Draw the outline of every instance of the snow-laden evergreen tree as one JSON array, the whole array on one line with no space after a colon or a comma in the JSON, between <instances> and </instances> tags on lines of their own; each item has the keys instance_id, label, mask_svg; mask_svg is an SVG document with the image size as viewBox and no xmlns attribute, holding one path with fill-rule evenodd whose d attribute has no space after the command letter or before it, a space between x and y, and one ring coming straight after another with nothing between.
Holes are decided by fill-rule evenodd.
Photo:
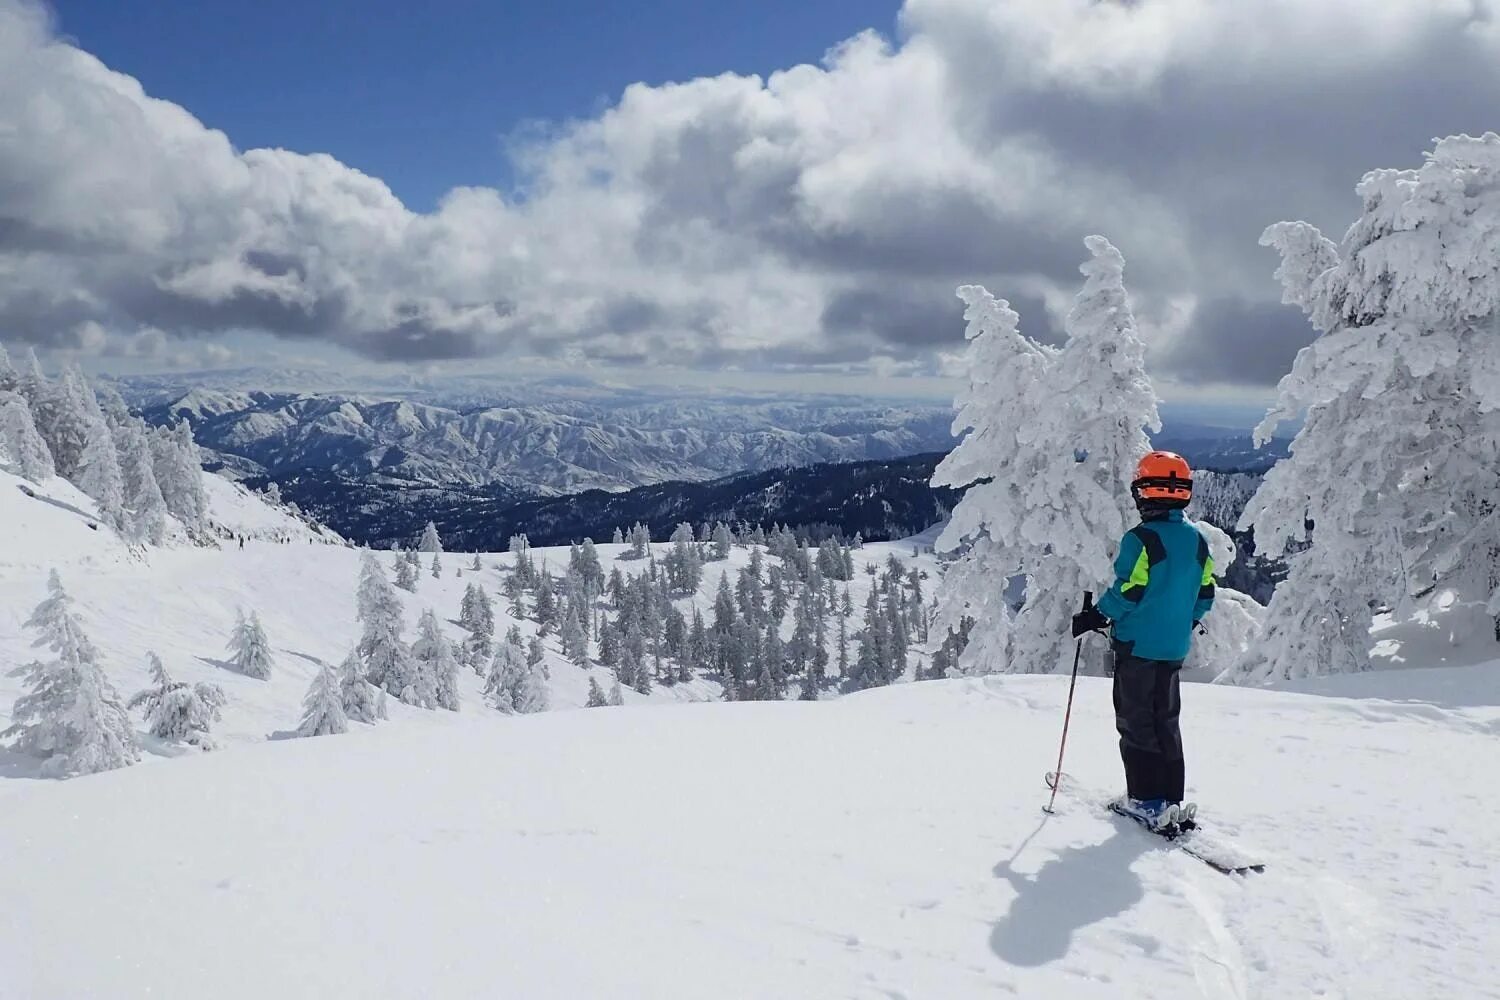
<instances>
[{"instance_id":1,"label":"snow-laden evergreen tree","mask_svg":"<svg viewBox=\"0 0 1500 1000\"><path fill-rule=\"evenodd\" d=\"M115 436L120 445L121 467L123 479L127 529L130 537L137 542L159 546L167 540L169 511L154 473L154 459L147 434L141 426L131 422L121 425Z\"/></svg>"},{"instance_id":2,"label":"snow-laden evergreen tree","mask_svg":"<svg viewBox=\"0 0 1500 1000\"><path fill-rule=\"evenodd\" d=\"M403 557L397 561L395 586L412 593L416 592L418 576L416 568L410 559Z\"/></svg>"},{"instance_id":3,"label":"snow-laden evergreen tree","mask_svg":"<svg viewBox=\"0 0 1500 1000\"><path fill-rule=\"evenodd\" d=\"M473 561L471 567L470 566L471 571L477 572L482 571L483 567L481 561L480 554L476 552L474 555Z\"/></svg>"},{"instance_id":4,"label":"snow-laden evergreen tree","mask_svg":"<svg viewBox=\"0 0 1500 1000\"><path fill-rule=\"evenodd\" d=\"M431 560L430 569L431 576L436 579L441 578L441 574L442 570L440 557L440 553L434 553Z\"/></svg>"},{"instance_id":5,"label":"snow-laden evergreen tree","mask_svg":"<svg viewBox=\"0 0 1500 1000\"><path fill-rule=\"evenodd\" d=\"M609 700L596 678L590 676L586 707L590 708L605 707L609 706Z\"/></svg>"},{"instance_id":6,"label":"snow-laden evergreen tree","mask_svg":"<svg viewBox=\"0 0 1500 1000\"><path fill-rule=\"evenodd\" d=\"M603 591L605 577L596 547L591 539L586 538L570 551L569 573L579 579L584 588L585 594L592 600L598 597Z\"/></svg>"},{"instance_id":7,"label":"snow-laden evergreen tree","mask_svg":"<svg viewBox=\"0 0 1500 1000\"><path fill-rule=\"evenodd\" d=\"M192 538L205 538L208 531L208 499L204 488L200 454L187 421L183 421L171 429L160 428L149 434L149 443L152 455L154 477L170 514L183 524Z\"/></svg>"},{"instance_id":8,"label":"snow-laden evergreen tree","mask_svg":"<svg viewBox=\"0 0 1500 1000\"><path fill-rule=\"evenodd\" d=\"M148 651L148 663L153 685L135 694L126 705L130 708L142 707L150 734L162 740L185 743L211 751L216 746L208 730L221 716L220 708L227 702L224 693L217 685L205 683L191 684L170 678L156 653Z\"/></svg>"},{"instance_id":9,"label":"snow-laden evergreen tree","mask_svg":"<svg viewBox=\"0 0 1500 1000\"><path fill-rule=\"evenodd\" d=\"M22 668L26 692L17 698L11 713L11 724L0 736L15 741L15 750L41 760L41 773L54 777L68 777L122 767L139 761L140 751L126 709L99 664L97 650L88 639L55 570L49 576L47 595L24 624L38 634L33 646L48 648L55 658L35 661Z\"/></svg>"},{"instance_id":10,"label":"snow-laden evergreen tree","mask_svg":"<svg viewBox=\"0 0 1500 1000\"><path fill-rule=\"evenodd\" d=\"M126 530L125 508L125 485L114 440L90 387L77 369L69 369L63 374L68 398L78 400L77 405L83 416L84 444L70 478L78 488L96 502L101 519L119 533Z\"/></svg>"},{"instance_id":11,"label":"snow-laden evergreen tree","mask_svg":"<svg viewBox=\"0 0 1500 1000\"><path fill-rule=\"evenodd\" d=\"M663 560L670 586L678 593L689 594L696 592L702 577L702 563L691 525L685 522L678 525L670 539L671 547Z\"/></svg>"},{"instance_id":12,"label":"snow-laden evergreen tree","mask_svg":"<svg viewBox=\"0 0 1500 1000\"><path fill-rule=\"evenodd\" d=\"M969 384L958 396L955 433L969 432L933 475L933 485L970 486L940 538L937 548L959 554L946 575L942 624L953 628L965 617L977 622L959 667L964 673L1049 672L1068 668L1073 645L1068 626L1085 590L1097 591L1112 578L1112 550L1135 518L1128 489L1137 460L1150 448L1145 431L1159 428L1156 398L1144 370L1144 347L1136 332L1123 283L1123 257L1101 236L1085 240L1092 257L1082 267L1086 282L1066 320L1068 340L1060 351L1037 343L1019 333L1017 313L979 286L963 286L958 295L967 303ZM1025 578L1025 599L1018 612L1008 603L1006 580ZM1104 670L1102 643L1089 666L1094 673Z\"/></svg>"},{"instance_id":13,"label":"snow-laden evergreen tree","mask_svg":"<svg viewBox=\"0 0 1500 1000\"><path fill-rule=\"evenodd\" d=\"M424 554L431 553L435 554L443 552L442 543L434 522L428 521L424 529L417 546L417 551Z\"/></svg>"},{"instance_id":14,"label":"snow-laden evergreen tree","mask_svg":"<svg viewBox=\"0 0 1500 1000\"><path fill-rule=\"evenodd\" d=\"M529 666L513 696L514 707L518 714L530 714L548 711L550 707L550 697L542 664L538 663Z\"/></svg>"},{"instance_id":15,"label":"snow-laden evergreen tree","mask_svg":"<svg viewBox=\"0 0 1500 1000\"><path fill-rule=\"evenodd\" d=\"M613 707L623 706L624 702L623 693L620 682L617 678L612 683L609 694L608 704Z\"/></svg>"},{"instance_id":16,"label":"snow-laden evergreen tree","mask_svg":"<svg viewBox=\"0 0 1500 1000\"><path fill-rule=\"evenodd\" d=\"M493 638L494 626L493 604L481 584L471 582L467 585L461 605L459 622L462 627L474 634Z\"/></svg>"},{"instance_id":17,"label":"snow-laden evergreen tree","mask_svg":"<svg viewBox=\"0 0 1500 1000\"><path fill-rule=\"evenodd\" d=\"M410 687L412 703L428 708L441 708L456 712L459 707L459 697L457 685L458 663L450 643L443 635L436 614L429 608L420 617L417 628L417 636L411 647L411 654L416 666L416 677ZM402 700L408 702L408 695L403 691Z\"/></svg>"},{"instance_id":18,"label":"snow-laden evergreen tree","mask_svg":"<svg viewBox=\"0 0 1500 1000\"><path fill-rule=\"evenodd\" d=\"M331 665L324 663L315 674L303 701L303 717L297 731L298 736L309 737L345 733L348 729L348 719L342 704L342 693L339 675Z\"/></svg>"},{"instance_id":19,"label":"snow-laden evergreen tree","mask_svg":"<svg viewBox=\"0 0 1500 1000\"><path fill-rule=\"evenodd\" d=\"M545 637L557 623L558 611L553 578L544 570L538 583L534 609L534 617L539 626L539 634Z\"/></svg>"},{"instance_id":20,"label":"snow-laden evergreen tree","mask_svg":"<svg viewBox=\"0 0 1500 1000\"><path fill-rule=\"evenodd\" d=\"M371 723L387 717L382 691L367 680L364 665L357 650L353 650L346 657L339 669L340 703L348 720Z\"/></svg>"},{"instance_id":21,"label":"snow-laden evergreen tree","mask_svg":"<svg viewBox=\"0 0 1500 1000\"><path fill-rule=\"evenodd\" d=\"M361 573L357 595L357 617L363 629L357 650L368 681L383 690L398 697L416 681L416 670L409 648L402 638L403 622L402 604L372 553L364 552L361 561Z\"/></svg>"},{"instance_id":22,"label":"snow-laden evergreen tree","mask_svg":"<svg viewBox=\"0 0 1500 1000\"><path fill-rule=\"evenodd\" d=\"M721 522L712 527L710 557L713 561L722 561L728 559L735 540L733 533L728 525Z\"/></svg>"},{"instance_id":23,"label":"snow-laden evergreen tree","mask_svg":"<svg viewBox=\"0 0 1500 1000\"><path fill-rule=\"evenodd\" d=\"M73 481L81 468L83 455L91 437L92 423L89 404L85 401L84 389L75 378L73 369L65 369L54 382L42 375L32 353L33 369L22 386L29 402L35 426L46 442L53 457L58 475Z\"/></svg>"},{"instance_id":24,"label":"snow-laden evergreen tree","mask_svg":"<svg viewBox=\"0 0 1500 1000\"><path fill-rule=\"evenodd\" d=\"M618 526L616 526L613 531L611 542L612 544L619 545L624 544L625 540L623 530Z\"/></svg>"},{"instance_id":25,"label":"snow-laden evergreen tree","mask_svg":"<svg viewBox=\"0 0 1500 1000\"><path fill-rule=\"evenodd\" d=\"M256 612L252 611L248 614L242 608L228 646L231 664L235 670L247 676L259 679L266 679L270 676L274 663L267 637Z\"/></svg>"},{"instance_id":26,"label":"snow-laden evergreen tree","mask_svg":"<svg viewBox=\"0 0 1500 1000\"><path fill-rule=\"evenodd\" d=\"M1500 486L1500 259L1495 242L1500 220L1500 134L1441 139L1418 170L1373 170L1357 186L1364 210L1337 246L1308 223L1282 223L1268 227L1260 242L1280 250L1283 301L1302 307L1318 334L1278 385L1278 402L1256 433L1263 442L1281 422L1306 412L1287 459L1274 466L1242 517L1263 554L1292 551L1287 579L1277 588L1267 609L1265 631L1228 679L1250 683L1368 668L1372 606L1384 604L1404 614L1419 591L1458 597L1444 625L1457 638L1482 631L1500 636L1500 517L1494 501Z\"/></svg>"},{"instance_id":27,"label":"snow-laden evergreen tree","mask_svg":"<svg viewBox=\"0 0 1500 1000\"><path fill-rule=\"evenodd\" d=\"M469 583L466 588L465 595L462 602L459 623L471 633L462 641L461 662L483 677L486 673L493 653L494 616L491 601L483 587L476 583Z\"/></svg>"},{"instance_id":28,"label":"snow-laden evergreen tree","mask_svg":"<svg viewBox=\"0 0 1500 1000\"><path fill-rule=\"evenodd\" d=\"M509 714L517 711L516 696L522 685L522 679L530 674L532 668L527 662L525 654L518 645L508 639L498 643L484 690L485 696L496 709Z\"/></svg>"},{"instance_id":29,"label":"snow-laden evergreen tree","mask_svg":"<svg viewBox=\"0 0 1500 1000\"><path fill-rule=\"evenodd\" d=\"M560 631L560 641L564 655L578 667L587 667L589 662L589 644L580 624L576 606L570 603Z\"/></svg>"},{"instance_id":30,"label":"snow-laden evergreen tree","mask_svg":"<svg viewBox=\"0 0 1500 1000\"><path fill-rule=\"evenodd\" d=\"M0 389L0 466L17 475L36 483L52 477L56 472L51 454L45 441L37 430L27 400L17 392Z\"/></svg>"},{"instance_id":31,"label":"snow-laden evergreen tree","mask_svg":"<svg viewBox=\"0 0 1500 1000\"><path fill-rule=\"evenodd\" d=\"M640 523L636 523L631 529L628 536L629 549L620 557L625 559L636 560L646 558L650 545L650 537L648 529Z\"/></svg>"}]
</instances>

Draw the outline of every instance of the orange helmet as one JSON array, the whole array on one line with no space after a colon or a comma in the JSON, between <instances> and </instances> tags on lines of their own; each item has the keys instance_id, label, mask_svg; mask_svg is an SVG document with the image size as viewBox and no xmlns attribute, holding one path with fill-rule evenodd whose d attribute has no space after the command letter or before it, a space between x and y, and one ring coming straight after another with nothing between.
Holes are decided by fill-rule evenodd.
<instances>
[{"instance_id":1,"label":"orange helmet","mask_svg":"<svg viewBox=\"0 0 1500 1000\"><path fill-rule=\"evenodd\" d=\"M1191 498L1192 485L1191 470L1186 460L1176 453L1164 451L1152 451L1140 460L1132 486L1132 491L1137 501L1143 500L1177 502L1184 504Z\"/></svg>"}]
</instances>

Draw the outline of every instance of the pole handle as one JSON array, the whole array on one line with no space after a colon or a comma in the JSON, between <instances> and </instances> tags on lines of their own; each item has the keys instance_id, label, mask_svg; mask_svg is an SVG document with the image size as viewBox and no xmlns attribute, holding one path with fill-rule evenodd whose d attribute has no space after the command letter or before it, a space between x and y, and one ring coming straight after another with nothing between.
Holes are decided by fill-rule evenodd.
<instances>
[{"instance_id":1,"label":"pole handle","mask_svg":"<svg viewBox=\"0 0 1500 1000\"><path fill-rule=\"evenodd\" d=\"M1094 597L1093 592L1085 591L1083 597L1083 610L1087 611L1093 608L1094 604Z\"/></svg>"}]
</instances>

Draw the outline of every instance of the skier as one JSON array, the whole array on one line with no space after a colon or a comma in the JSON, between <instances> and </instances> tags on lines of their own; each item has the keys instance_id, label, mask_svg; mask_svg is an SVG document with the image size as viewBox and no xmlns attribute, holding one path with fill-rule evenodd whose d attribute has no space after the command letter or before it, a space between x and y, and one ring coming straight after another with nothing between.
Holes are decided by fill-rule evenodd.
<instances>
[{"instance_id":1,"label":"skier","mask_svg":"<svg viewBox=\"0 0 1500 1000\"><path fill-rule=\"evenodd\" d=\"M1159 831L1192 828L1196 805L1184 805L1184 758L1179 723L1180 706L1179 674L1194 632L1214 600L1213 563L1205 537L1182 513L1191 498L1192 483L1190 465L1176 453L1154 450L1140 461L1131 491L1142 521L1121 539L1115 564L1116 580L1098 603L1073 617L1073 636L1110 628L1114 658L1113 698L1128 792L1112 807Z\"/></svg>"}]
</instances>

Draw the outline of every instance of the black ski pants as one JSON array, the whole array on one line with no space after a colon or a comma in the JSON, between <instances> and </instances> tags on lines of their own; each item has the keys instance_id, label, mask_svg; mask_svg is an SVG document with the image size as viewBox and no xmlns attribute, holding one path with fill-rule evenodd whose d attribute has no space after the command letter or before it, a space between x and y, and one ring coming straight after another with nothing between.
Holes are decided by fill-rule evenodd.
<instances>
[{"instance_id":1,"label":"black ski pants","mask_svg":"<svg viewBox=\"0 0 1500 1000\"><path fill-rule=\"evenodd\" d=\"M1181 802L1184 794L1184 755L1179 723L1181 705L1179 683L1181 662L1144 659L1133 655L1127 646L1117 643L1114 648L1113 698L1128 794L1135 799L1164 799L1170 802Z\"/></svg>"}]
</instances>

